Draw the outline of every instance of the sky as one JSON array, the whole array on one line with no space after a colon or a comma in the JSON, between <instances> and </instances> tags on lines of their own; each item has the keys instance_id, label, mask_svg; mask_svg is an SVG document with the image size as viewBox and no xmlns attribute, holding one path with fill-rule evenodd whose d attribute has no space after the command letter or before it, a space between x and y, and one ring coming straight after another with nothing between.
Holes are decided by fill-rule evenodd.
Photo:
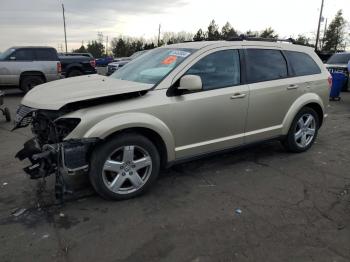
<instances>
[{"instance_id":1,"label":"sky","mask_svg":"<svg viewBox=\"0 0 350 262\"><path fill-rule=\"evenodd\" d=\"M218 0L211 1L198 0L0 0L0 52L12 46L19 45L48 45L59 49L64 46L64 40L62 10L61 4L64 3L66 11L67 37L69 51L80 46L82 42L86 43L90 40L96 40L98 32L102 32L104 36L108 36L110 41L113 37L121 35L151 39L156 37L158 33L158 25L161 24L161 32L171 31L175 32L184 31L195 33L199 28L206 29L210 21L214 19L220 28L228 21L237 30L244 32L250 30L259 31L271 26L281 37L295 37L299 34L304 34L313 38L316 32L321 0ZM338 9L343 9L345 19L350 20L350 0L325 0L324 17L331 21Z\"/></svg>"}]
</instances>

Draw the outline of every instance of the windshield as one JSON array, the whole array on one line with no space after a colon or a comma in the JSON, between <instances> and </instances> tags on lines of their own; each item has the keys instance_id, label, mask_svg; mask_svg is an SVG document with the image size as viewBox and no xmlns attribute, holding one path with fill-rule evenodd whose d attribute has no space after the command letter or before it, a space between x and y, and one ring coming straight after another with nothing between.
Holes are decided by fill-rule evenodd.
<instances>
[{"instance_id":1,"label":"windshield","mask_svg":"<svg viewBox=\"0 0 350 262\"><path fill-rule=\"evenodd\" d=\"M166 76L191 54L195 51L192 49L157 48L142 55L133 60L110 76L113 78L143 83L151 84L155 85L160 81Z\"/></svg>"},{"instance_id":2,"label":"windshield","mask_svg":"<svg viewBox=\"0 0 350 262\"><path fill-rule=\"evenodd\" d=\"M348 64L348 63L350 59L350 53L339 53L332 55L327 62L327 64Z\"/></svg>"},{"instance_id":3,"label":"windshield","mask_svg":"<svg viewBox=\"0 0 350 262\"><path fill-rule=\"evenodd\" d=\"M0 60L5 60L9 55L15 51L15 49L11 48L9 49L8 49L4 52L0 54Z\"/></svg>"}]
</instances>

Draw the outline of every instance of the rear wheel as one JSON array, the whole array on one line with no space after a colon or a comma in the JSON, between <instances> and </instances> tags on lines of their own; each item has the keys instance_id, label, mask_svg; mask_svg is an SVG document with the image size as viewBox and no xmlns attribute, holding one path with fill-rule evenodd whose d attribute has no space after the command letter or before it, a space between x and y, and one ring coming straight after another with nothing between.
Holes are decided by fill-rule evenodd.
<instances>
[{"instance_id":1,"label":"rear wheel","mask_svg":"<svg viewBox=\"0 0 350 262\"><path fill-rule=\"evenodd\" d=\"M319 120L318 115L313 109L306 107L299 111L299 112L294 119L287 136L283 143L283 144L288 151L295 152L303 152L307 150L311 147L315 140L317 136L319 127Z\"/></svg>"},{"instance_id":2,"label":"rear wheel","mask_svg":"<svg viewBox=\"0 0 350 262\"><path fill-rule=\"evenodd\" d=\"M26 93L36 86L44 83L45 82L43 78L40 76L23 76L21 80L20 86L21 90L22 90Z\"/></svg>"},{"instance_id":3,"label":"rear wheel","mask_svg":"<svg viewBox=\"0 0 350 262\"><path fill-rule=\"evenodd\" d=\"M116 200L128 199L139 195L145 192L153 183L159 174L160 164L160 159L158 151L152 142L145 137L137 134L123 134L117 136L101 145L96 148L92 155L89 174L91 183L98 194L107 199Z\"/></svg>"},{"instance_id":4,"label":"rear wheel","mask_svg":"<svg viewBox=\"0 0 350 262\"><path fill-rule=\"evenodd\" d=\"M83 75L82 71L81 71L77 69L74 69L69 72L67 77L72 77L79 76Z\"/></svg>"}]
</instances>

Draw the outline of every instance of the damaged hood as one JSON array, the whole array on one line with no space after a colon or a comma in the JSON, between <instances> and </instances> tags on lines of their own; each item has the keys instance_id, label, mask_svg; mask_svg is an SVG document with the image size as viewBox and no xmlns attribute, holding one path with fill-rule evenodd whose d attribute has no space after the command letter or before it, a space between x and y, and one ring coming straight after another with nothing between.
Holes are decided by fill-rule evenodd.
<instances>
[{"instance_id":1,"label":"damaged hood","mask_svg":"<svg viewBox=\"0 0 350 262\"><path fill-rule=\"evenodd\" d=\"M150 84L146 84L116 79L99 75L89 75L87 76L83 76L54 81L37 86L27 93L22 100L22 104L31 108L51 110L57 110L69 103L116 95L148 90L154 85Z\"/></svg>"}]
</instances>

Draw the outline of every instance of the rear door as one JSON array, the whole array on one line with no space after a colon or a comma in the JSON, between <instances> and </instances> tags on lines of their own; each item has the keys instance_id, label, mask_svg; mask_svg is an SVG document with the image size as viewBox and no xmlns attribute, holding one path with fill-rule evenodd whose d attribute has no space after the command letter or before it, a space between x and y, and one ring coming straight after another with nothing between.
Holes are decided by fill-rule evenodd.
<instances>
[{"instance_id":1,"label":"rear door","mask_svg":"<svg viewBox=\"0 0 350 262\"><path fill-rule=\"evenodd\" d=\"M284 55L280 49L257 47L251 47L245 48L246 76L250 92L248 114L246 128L245 142L248 143L275 137L281 134L283 121L286 114L290 107L294 102L303 92L303 88L302 84L295 83L290 81L291 73L288 69L287 61Z\"/></svg>"},{"instance_id":2,"label":"rear door","mask_svg":"<svg viewBox=\"0 0 350 262\"><path fill-rule=\"evenodd\" d=\"M58 79L57 64L59 60L58 57L56 50L52 48L38 48L34 50L35 52L34 67L39 69L44 73L47 80L48 81L54 80Z\"/></svg>"}]
</instances>

